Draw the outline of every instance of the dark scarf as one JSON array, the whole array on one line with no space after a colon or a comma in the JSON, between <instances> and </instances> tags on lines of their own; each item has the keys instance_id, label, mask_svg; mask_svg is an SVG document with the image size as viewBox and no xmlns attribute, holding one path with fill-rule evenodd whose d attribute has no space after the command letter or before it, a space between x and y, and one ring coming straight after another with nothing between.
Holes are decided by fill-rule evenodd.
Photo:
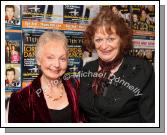
<instances>
[{"instance_id":1,"label":"dark scarf","mask_svg":"<svg viewBox=\"0 0 167 135\"><path fill-rule=\"evenodd\" d=\"M106 62L104 61L100 58L98 59L100 67L101 67L101 70L97 72L98 74L99 76L99 74L103 74L103 76L100 75L100 77L98 76L93 79L92 88L95 95L104 95L104 88L106 87L108 79L107 79L110 74L112 69L113 69L118 65L121 63L123 57L122 56L118 56L120 57L117 57L113 60L109 62Z\"/></svg>"}]
</instances>

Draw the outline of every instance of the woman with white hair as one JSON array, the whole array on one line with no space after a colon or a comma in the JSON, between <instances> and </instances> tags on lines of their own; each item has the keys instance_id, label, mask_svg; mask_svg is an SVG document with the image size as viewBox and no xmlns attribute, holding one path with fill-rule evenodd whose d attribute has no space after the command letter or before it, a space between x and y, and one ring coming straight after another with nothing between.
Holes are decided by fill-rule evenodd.
<instances>
[{"instance_id":1,"label":"woman with white hair","mask_svg":"<svg viewBox=\"0 0 167 135\"><path fill-rule=\"evenodd\" d=\"M78 88L78 84L77 80L71 80L72 79L64 80L63 77L64 73L66 72L68 60L68 56L67 45L68 41L64 34L60 32L44 32L39 39L38 43L36 47L36 57L37 63L42 72L29 86L20 91L12 93L10 100L9 109L9 114L8 121L14 123L19 122L23 123L34 122L43 122L41 123L48 122L46 123L53 122L57 123L70 122L80 122L79 115L78 104L77 93L76 89ZM72 81L76 81L73 84Z\"/></svg>"}]
</instances>

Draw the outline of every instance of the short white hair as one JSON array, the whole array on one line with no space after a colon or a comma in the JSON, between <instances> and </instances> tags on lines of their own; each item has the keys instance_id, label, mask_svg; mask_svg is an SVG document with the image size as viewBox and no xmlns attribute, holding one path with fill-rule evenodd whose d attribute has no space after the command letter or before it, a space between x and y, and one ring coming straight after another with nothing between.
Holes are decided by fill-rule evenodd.
<instances>
[{"instance_id":1,"label":"short white hair","mask_svg":"<svg viewBox=\"0 0 167 135\"><path fill-rule=\"evenodd\" d=\"M65 34L59 31L55 31L57 32L44 32L40 37L36 46L35 52L35 56L37 60L39 58L40 50L41 49L43 45L45 45L50 41L56 40L60 40L64 41L64 44L66 48L66 52L68 50L67 45L68 47L68 40L65 35Z\"/></svg>"}]
</instances>

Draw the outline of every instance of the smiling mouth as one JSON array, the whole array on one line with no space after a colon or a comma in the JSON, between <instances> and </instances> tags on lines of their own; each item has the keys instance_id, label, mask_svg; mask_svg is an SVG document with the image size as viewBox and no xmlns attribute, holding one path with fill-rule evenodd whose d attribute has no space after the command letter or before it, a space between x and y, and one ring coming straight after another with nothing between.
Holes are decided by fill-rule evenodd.
<instances>
[{"instance_id":1,"label":"smiling mouth","mask_svg":"<svg viewBox=\"0 0 167 135\"><path fill-rule=\"evenodd\" d=\"M61 70L57 70L49 69L52 73L54 73L58 74L60 71Z\"/></svg>"},{"instance_id":2,"label":"smiling mouth","mask_svg":"<svg viewBox=\"0 0 167 135\"><path fill-rule=\"evenodd\" d=\"M59 71L61 70L56 68L52 66L48 69L51 70L53 72L57 73L61 72Z\"/></svg>"},{"instance_id":3,"label":"smiling mouth","mask_svg":"<svg viewBox=\"0 0 167 135\"><path fill-rule=\"evenodd\" d=\"M101 53L105 55L109 55L111 53L110 49L109 51L100 51Z\"/></svg>"}]
</instances>

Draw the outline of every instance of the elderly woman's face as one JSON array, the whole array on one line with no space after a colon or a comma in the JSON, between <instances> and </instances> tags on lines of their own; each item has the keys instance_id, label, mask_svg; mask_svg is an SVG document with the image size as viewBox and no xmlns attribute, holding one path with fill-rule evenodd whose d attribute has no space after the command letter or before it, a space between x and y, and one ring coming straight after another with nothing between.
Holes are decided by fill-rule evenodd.
<instances>
[{"instance_id":1,"label":"elderly woman's face","mask_svg":"<svg viewBox=\"0 0 167 135\"><path fill-rule=\"evenodd\" d=\"M109 62L107 61L111 61L118 55L120 48L120 39L121 41L120 37L116 34L116 32L114 28L112 29L113 33L114 34L109 35L105 32L102 33L100 30L102 29L100 29L95 33L94 40L96 50L99 57L104 61Z\"/></svg>"},{"instance_id":2,"label":"elderly woman's face","mask_svg":"<svg viewBox=\"0 0 167 135\"><path fill-rule=\"evenodd\" d=\"M65 72L67 68L67 62L68 60L67 55L66 48L64 44L64 41L60 40L52 40L54 41L50 41L41 48L38 60L37 61L39 66L40 64L41 68L41 69L43 73L47 78L52 79L57 79L62 76Z\"/></svg>"}]
</instances>

